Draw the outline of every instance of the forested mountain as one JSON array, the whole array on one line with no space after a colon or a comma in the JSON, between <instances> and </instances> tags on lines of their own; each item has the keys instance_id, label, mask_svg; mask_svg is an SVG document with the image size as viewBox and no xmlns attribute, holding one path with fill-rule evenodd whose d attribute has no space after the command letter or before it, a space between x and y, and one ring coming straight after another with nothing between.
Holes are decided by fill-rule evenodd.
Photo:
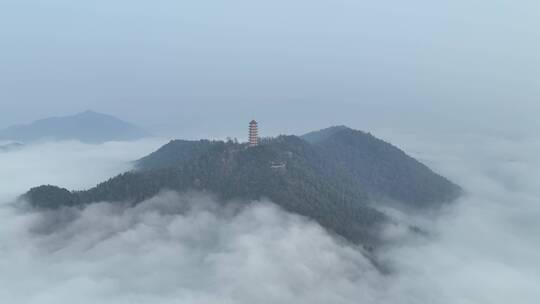
<instances>
[{"instance_id":1,"label":"forested mountain","mask_svg":"<svg viewBox=\"0 0 540 304\"><path fill-rule=\"evenodd\" d=\"M461 192L460 188L441 176L436 174L426 166L396 147L377 138L370 134L340 126L306 134L301 137L316 146L326 160L330 161L352 176L357 186L365 188L371 195L372 199L389 199L415 206L426 207L441 202L451 201Z\"/></svg>"},{"instance_id":2,"label":"forested mountain","mask_svg":"<svg viewBox=\"0 0 540 304\"><path fill-rule=\"evenodd\" d=\"M317 131L315 131L302 135L301 138L311 143L318 143L323 141L334 135L338 132L340 131L349 129L348 127L344 126L335 126Z\"/></svg>"},{"instance_id":3,"label":"forested mountain","mask_svg":"<svg viewBox=\"0 0 540 304\"><path fill-rule=\"evenodd\" d=\"M209 152L215 146L215 142L207 140L194 141L182 140L173 140L156 151L136 162L136 167L139 169L152 169L167 168L173 166L179 167Z\"/></svg>"},{"instance_id":4,"label":"forested mountain","mask_svg":"<svg viewBox=\"0 0 540 304\"><path fill-rule=\"evenodd\" d=\"M49 118L36 121L30 124L13 126L0 131L0 140L10 140L28 143L29 142L49 140L77 140L89 143L100 143L110 141L127 141L140 139L149 136L149 133L136 126L126 122L122 121L115 117L91 111L88 111L71 116Z\"/></svg>"},{"instance_id":5,"label":"forested mountain","mask_svg":"<svg viewBox=\"0 0 540 304\"><path fill-rule=\"evenodd\" d=\"M224 203L231 200L247 202L267 198L289 211L312 218L328 229L354 242L369 246L375 245L378 224L383 223L387 217L367 204L373 199L388 198L415 206L433 206L456 198L460 192L460 188L433 172L398 149L367 134L345 128L341 128L324 136L313 136L318 140L310 142L296 136L282 136L264 141L261 145L252 148L230 141L172 141L155 152L137 162L137 170L117 176L87 191L70 191L51 186L43 186L32 189L22 197L34 206L41 208L56 208L64 206L80 206L99 201L107 201L134 204L154 196L165 189L183 192L193 190L213 193Z\"/></svg>"}]
</instances>

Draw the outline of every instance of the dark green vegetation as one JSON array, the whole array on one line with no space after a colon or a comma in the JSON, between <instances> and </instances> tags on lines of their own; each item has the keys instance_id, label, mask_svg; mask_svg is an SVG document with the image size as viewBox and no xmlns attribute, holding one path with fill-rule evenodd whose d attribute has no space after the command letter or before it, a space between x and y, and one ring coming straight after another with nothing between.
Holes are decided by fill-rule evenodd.
<instances>
[{"instance_id":1,"label":"dark green vegetation","mask_svg":"<svg viewBox=\"0 0 540 304\"><path fill-rule=\"evenodd\" d=\"M377 138L368 133L354 130L342 127L334 127L304 135L303 138L316 146L326 160L331 162L337 167L351 176L357 188L363 188L374 199L391 199L415 207L427 207L454 200L461 193L461 189L443 177L436 174L426 166L408 155L400 149Z\"/></svg>"},{"instance_id":2,"label":"dark green vegetation","mask_svg":"<svg viewBox=\"0 0 540 304\"><path fill-rule=\"evenodd\" d=\"M44 186L32 189L23 197L38 208L56 208L64 206L82 206L93 202L106 201L135 204L150 198L166 189L182 192L193 190L214 193L222 203L232 200L247 202L267 198L289 211L312 218L328 229L352 241L368 246L375 245L377 226L385 221L386 216L368 205L372 199L390 199L417 207L437 206L456 198L460 193L460 188L432 171L397 148L368 134L341 127L308 134L304 138L293 136L282 136L264 141L260 146L252 148L233 142L209 141L172 141L155 152L137 162L137 170L117 176L89 190L72 192L51 186Z\"/></svg>"},{"instance_id":3,"label":"dark green vegetation","mask_svg":"<svg viewBox=\"0 0 540 304\"><path fill-rule=\"evenodd\" d=\"M301 138L311 143L319 143L333 136L337 133L344 130L348 130L349 128L345 126L334 126L328 128L317 131L314 131L301 136Z\"/></svg>"}]
</instances>

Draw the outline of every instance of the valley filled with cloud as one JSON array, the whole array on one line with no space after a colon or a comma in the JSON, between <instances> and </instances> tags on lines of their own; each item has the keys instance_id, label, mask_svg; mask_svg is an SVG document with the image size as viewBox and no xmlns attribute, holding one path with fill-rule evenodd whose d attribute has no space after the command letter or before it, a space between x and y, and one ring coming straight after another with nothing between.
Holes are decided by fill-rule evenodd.
<instances>
[{"instance_id":1,"label":"valley filled with cloud","mask_svg":"<svg viewBox=\"0 0 540 304\"><path fill-rule=\"evenodd\" d=\"M53 211L27 210L14 203L17 195L38 184L54 184L71 189L85 189L131 168L131 161L148 154L164 142L154 141L93 145L71 142L31 145L20 150L0 154L0 224L0 302L7 303L378 303L539 303L540 262L538 258L540 225L539 181L540 171L540 141L535 138L500 138L481 135L451 135L443 140L391 133L382 136L464 187L466 195L437 214L386 209L397 221L382 232L390 242L377 251L377 257L390 271L385 274L380 273L364 255L361 249L333 236L311 220L283 211L269 201L257 201L246 207L239 204L220 204L209 194L164 192L134 207L102 201L82 209L70 208ZM408 232L401 223L413 224L427 233L416 234Z\"/></svg>"}]
</instances>

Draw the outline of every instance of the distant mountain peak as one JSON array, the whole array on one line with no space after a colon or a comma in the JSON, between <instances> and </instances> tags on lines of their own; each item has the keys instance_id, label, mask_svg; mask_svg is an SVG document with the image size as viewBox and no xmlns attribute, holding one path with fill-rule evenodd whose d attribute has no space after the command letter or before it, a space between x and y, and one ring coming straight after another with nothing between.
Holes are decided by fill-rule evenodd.
<instances>
[{"instance_id":1,"label":"distant mountain peak","mask_svg":"<svg viewBox=\"0 0 540 304\"><path fill-rule=\"evenodd\" d=\"M31 142L49 140L77 140L90 143L100 143L110 141L129 141L151 136L141 128L132 124L121 120L111 115L101 113L91 110L87 110L70 116L44 118L25 125L16 125L0 131L0 140L9 140L23 142Z\"/></svg>"},{"instance_id":2,"label":"distant mountain peak","mask_svg":"<svg viewBox=\"0 0 540 304\"><path fill-rule=\"evenodd\" d=\"M98 116L105 115L107 114L100 113L92 110L88 110L81 112L77 114L75 114L75 116L80 115L90 115L94 116L94 115ZM107 116L109 116L108 114Z\"/></svg>"},{"instance_id":3,"label":"distant mountain peak","mask_svg":"<svg viewBox=\"0 0 540 304\"><path fill-rule=\"evenodd\" d=\"M120 120L120 119L112 115L99 112L92 110L85 110L87 111L80 112L71 116L72 117L86 117L105 118L111 118Z\"/></svg>"}]
</instances>

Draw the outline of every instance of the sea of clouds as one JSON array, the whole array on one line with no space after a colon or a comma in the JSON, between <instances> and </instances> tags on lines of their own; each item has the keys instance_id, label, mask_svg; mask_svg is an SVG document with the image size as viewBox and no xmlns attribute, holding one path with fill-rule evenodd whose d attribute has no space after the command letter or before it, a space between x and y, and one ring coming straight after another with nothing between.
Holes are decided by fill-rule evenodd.
<instances>
[{"instance_id":1,"label":"sea of clouds","mask_svg":"<svg viewBox=\"0 0 540 304\"><path fill-rule=\"evenodd\" d=\"M32 186L49 183L73 189L86 188L130 168L130 162L156 149L163 142L151 141L89 145L74 142L45 144L26 147L22 150L0 154L0 303L304 303L540 303L540 199L540 140L533 138L501 138L475 135L449 136L445 138L421 138L386 132L383 136L462 186L468 194L453 205L446 208L437 216L388 210L400 222L413 223L429 233L414 235L394 224L384 231L390 243L378 252L378 258L391 268L390 274L380 274L356 247L334 238L317 224L305 218L285 212L268 201L255 202L248 207L231 204L223 207L210 196L196 193L181 194L165 192L133 208L126 209L104 201L86 208L44 212L24 211L13 206L14 198Z\"/></svg>"}]
</instances>

